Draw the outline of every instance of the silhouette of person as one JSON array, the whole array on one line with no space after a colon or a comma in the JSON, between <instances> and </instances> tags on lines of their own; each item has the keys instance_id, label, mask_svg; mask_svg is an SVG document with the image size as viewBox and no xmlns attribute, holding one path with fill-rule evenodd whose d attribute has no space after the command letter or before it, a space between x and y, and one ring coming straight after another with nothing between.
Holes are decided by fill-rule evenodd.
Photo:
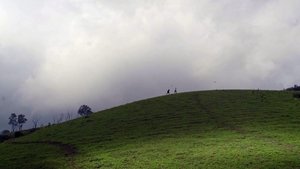
<instances>
[{"instance_id":1,"label":"silhouette of person","mask_svg":"<svg viewBox=\"0 0 300 169\"><path fill-rule=\"evenodd\" d=\"M167 95L170 94L170 89L167 90Z\"/></svg>"},{"instance_id":2,"label":"silhouette of person","mask_svg":"<svg viewBox=\"0 0 300 169\"><path fill-rule=\"evenodd\" d=\"M177 94L177 88L175 88L174 93L175 94Z\"/></svg>"}]
</instances>

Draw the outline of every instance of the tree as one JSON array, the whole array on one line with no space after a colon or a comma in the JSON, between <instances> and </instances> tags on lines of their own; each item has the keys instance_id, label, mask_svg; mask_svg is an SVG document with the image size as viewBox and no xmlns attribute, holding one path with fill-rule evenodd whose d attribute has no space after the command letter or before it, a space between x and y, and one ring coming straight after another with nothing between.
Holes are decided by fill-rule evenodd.
<instances>
[{"instance_id":1,"label":"tree","mask_svg":"<svg viewBox=\"0 0 300 169\"><path fill-rule=\"evenodd\" d=\"M64 118L64 114L62 113L58 114L53 114L52 119L52 124L58 124L62 122L63 122Z\"/></svg>"},{"instance_id":2,"label":"tree","mask_svg":"<svg viewBox=\"0 0 300 169\"><path fill-rule=\"evenodd\" d=\"M67 121L71 120L73 116L71 112L67 112L65 116L65 121Z\"/></svg>"},{"instance_id":3,"label":"tree","mask_svg":"<svg viewBox=\"0 0 300 169\"><path fill-rule=\"evenodd\" d=\"M17 116L15 113L12 113L9 118L9 123L7 124L11 125L12 129L12 132L14 132L17 125L18 125Z\"/></svg>"},{"instance_id":4,"label":"tree","mask_svg":"<svg viewBox=\"0 0 300 169\"><path fill-rule=\"evenodd\" d=\"M33 124L33 127L36 128L37 128L38 124L40 120L40 116L37 114L36 114L32 116L32 120L31 120Z\"/></svg>"},{"instance_id":5,"label":"tree","mask_svg":"<svg viewBox=\"0 0 300 169\"><path fill-rule=\"evenodd\" d=\"M55 113L52 117L52 124L56 124L57 122L57 115Z\"/></svg>"},{"instance_id":6,"label":"tree","mask_svg":"<svg viewBox=\"0 0 300 169\"><path fill-rule=\"evenodd\" d=\"M63 122L64 118L64 114L63 113L59 113L61 114L58 114L57 122L58 124L62 122Z\"/></svg>"},{"instance_id":7,"label":"tree","mask_svg":"<svg viewBox=\"0 0 300 169\"><path fill-rule=\"evenodd\" d=\"M300 91L300 86L296 84L294 86L286 89L288 91Z\"/></svg>"},{"instance_id":8,"label":"tree","mask_svg":"<svg viewBox=\"0 0 300 169\"><path fill-rule=\"evenodd\" d=\"M91 114L93 113L90 107L86 105L82 105L82 107L81 105L78 111L78 114L82 116L87 117Z\"/></svg>"},{"instance_id":9,"label":"tree","mask_svg":"<svg viewBox=\"0 0 300 169\"><path fill-rule=\"evenodd\" d=\"M18 119L17 120L19 128L19 131L21 131L24 123L26 123L27 119L26 120L25 115L21 114L19 116L18 114Z\"/></svg>"}]
</instances>

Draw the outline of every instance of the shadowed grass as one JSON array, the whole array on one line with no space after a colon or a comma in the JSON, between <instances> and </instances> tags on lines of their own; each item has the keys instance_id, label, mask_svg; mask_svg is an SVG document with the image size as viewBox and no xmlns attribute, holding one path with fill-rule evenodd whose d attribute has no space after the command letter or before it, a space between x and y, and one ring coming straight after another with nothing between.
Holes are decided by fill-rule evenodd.
<instances>
[{"instance_id":1,"label":"shadowed grass","mask_svg":"<svg viewBox=\"0 0 300 169\"><path fill-rule=\"evenodd\" d=\"M53 147L55 146L45 145L36 144L16 145L9 144L5 143L7 144L0 144L0 168L3 169L26 168L35 169L39 169L44 168L42 169L63 168L67 168L68 166L67 160L64 156L60 151L59 148Z\"/></svg>"}]
</instances>

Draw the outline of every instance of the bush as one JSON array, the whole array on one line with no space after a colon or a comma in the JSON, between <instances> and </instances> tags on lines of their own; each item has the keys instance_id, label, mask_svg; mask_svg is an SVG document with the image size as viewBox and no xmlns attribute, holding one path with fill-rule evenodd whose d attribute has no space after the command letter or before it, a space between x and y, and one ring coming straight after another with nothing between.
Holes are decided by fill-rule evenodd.
<instances>
[{"instance_id":1,"label":"bush","mask_svg":"<svg viewBox=\"0 0 300 169\"><path fill-rule=\"evenodd\" d=\"M29 133L35 132L35 131L39 129L37 128L31 128L33 129L29 129Z\"/></svg>"},{"instance_id":2,"label":"bush","mask_svg":"<svg viewBox=\"0 0 300 169\"><path fill-rule=\"evenodd\" d=\"M9 136L10 135L10 131L8 130L3 130L1 134L1 135L5 135Z\"/></svg>"},{"instance_id":3,"label":"bush","mask_svg":"<svg viewBox=\"0 0 300 169\"><path fill-rule=\"evenodd\" d=\"M23 133L20 131L18 131L14 133L14 137L17 138L23 136Z\"/></svg>"},{"instance_id":4,"label":"bush","mask_svg":"<svg viewBox=\"0 0 300 169\"><path fill-rule=\"evenodd\" d=\"M0 143L6 140L1 134L0 136Z\"/></svg>"},{"instance_id":5,"label":"bush","mask_svg":"<svg viewBox=\"0 0 300 169\"><path fill-rule=\"evenodd\" d=\"M285 89L288 91L300 91L300 86L296 85L293 85L295 86Z\"/></svg>"},{"instance_id":6,"label":"bush","mask_svg":"<svg viewBox=\"0 0 300 169\"><path fill-rule=\"evenodd\" d=\"M293 97L299 99L300 99L300 93L298 92L294 93L293 92Z\"/></svg>"},{"instance_id":7,"label":"bush","mask_svg":"<svg viewBox=\"0 0 300 169\"><path fill-rule=\"evenodd\" d=\"M2 142L9 139L10 137L10 131L8 130L3 130L1 133L0 138L0 142Z\"/></svg>"},{"instance_id":8,"label":"bush","mask_svg":"<svg viewBox=\"0 0 300 169\"><path fill-rule=\"evenodd\" d=\"M2 142L9 139L10 137L6 135L0 135L0 142Z\"/></svg>"}]
</instances>

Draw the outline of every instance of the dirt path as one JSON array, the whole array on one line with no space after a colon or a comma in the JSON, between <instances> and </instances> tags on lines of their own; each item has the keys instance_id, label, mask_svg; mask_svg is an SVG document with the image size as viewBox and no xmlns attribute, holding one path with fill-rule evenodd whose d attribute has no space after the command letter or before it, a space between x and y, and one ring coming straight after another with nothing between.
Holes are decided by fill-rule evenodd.
<instances>
[{"instance_id":1,"label":"dirt path","mask_svg":"<svg viewBox=\"0 0 300 169\"><path fill-rule=\"evenodd\" d=\"M79 168L78 167L77 168L74 161L74 157L78 152L76 147L72 145L63 143L62 142L52 141L41 141L23 142L15 142L13 141L8 143L13 144L45 144L54 146L59 148L64 154L67 157L70 168L75 169Z\"/></svg>"}]
</instances>

